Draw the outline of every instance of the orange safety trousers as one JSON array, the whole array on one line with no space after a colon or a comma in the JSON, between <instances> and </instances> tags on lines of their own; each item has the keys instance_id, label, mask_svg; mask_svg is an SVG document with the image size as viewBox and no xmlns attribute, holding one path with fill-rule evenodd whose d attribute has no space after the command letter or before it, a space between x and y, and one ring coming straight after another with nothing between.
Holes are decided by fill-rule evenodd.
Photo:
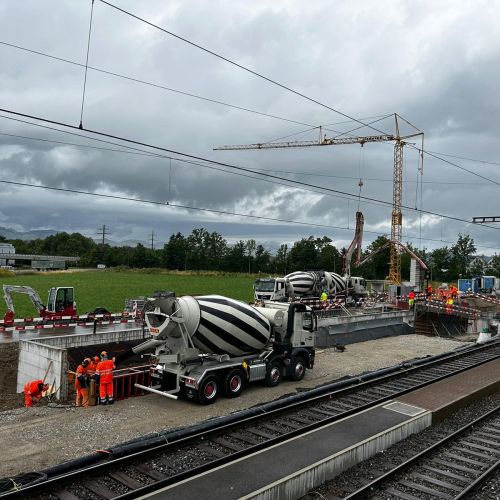
<instances>
[{"instance_id":1,"label":"orange safety trousers","mask_svg":"<svg viewBox=\"0 0 500 500\"><path fill-rule=\"evenodd\" d=\"M80 388L76 389L76 406L78 407L82 406L86 408L87 407L89 406L88 390L85 388Z\"/></svg>"},{"instance_id":2,"label":"orange safety trousers","mask_svg":"<svg viewBox=\"0 0 500 500\"><path fill-rule=\"evenodd\" d=\"M35 395L25 394L25 406L28 407L32 407L34 406L33 402L35 401L39 401L41 398L42 397L41 392L39 395Z\"/></svg>"},{"instance_id":3,"label":"orange safety trousers","mask_svg":"<svg viewBox=\"0 0 500 500\"><path fill-rule=\"evenodd\" d=\"M102 403L106 402L107 398L109 402L113 402L113 383L112 381L110 382L101 382L99 386L99 390L100 402Z\"/></svg>"}]
</instances>

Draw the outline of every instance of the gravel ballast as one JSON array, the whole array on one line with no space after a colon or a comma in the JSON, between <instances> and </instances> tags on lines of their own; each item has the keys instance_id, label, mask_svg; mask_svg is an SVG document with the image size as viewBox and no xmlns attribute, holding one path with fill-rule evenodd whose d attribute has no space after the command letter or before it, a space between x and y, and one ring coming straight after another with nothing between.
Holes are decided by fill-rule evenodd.
<instances>
[{"instance_id":1,"label":"gravel ballast","mask_svg":"<svg viewBox=\"0 0 500 500\"><path fill-rule=\"evenodd\" d=\"M214 405L202 406L183 400L175 401L155 395L151 395L119 401L113 406L91 407L87 409L71 407L49 407L21 408L0 412L0 439L3 445L3 459L0 465L0 478L25 472L38 470L103 449L146 434L184 426L251 407L283 396L330 382L340 378L395 365L409 359L439 354L453 350L463 344L453 340L413 335L400 336L349 345L344 353L329 349L318 351L316 365L313 370L308 370L304 379L300 382L286 381L273 389L256 384L249 386L238 399L221 398Z\"/></svg>"},{"instance_id":2,"label":"gravel ballast","mask_svg":"<svg viewBox=\"0 0 500 500\"><path fill-rule=\"evenodd\" d=\"M321 498L327 498L331 500L345 497L357 489L405 461L424 449L447 436L491 410L500 405L500 392L481 399L460 410L449 418L419 433L415 434L353 467L325 484L310 491L308 495L304 496L302 500L311 500ZM499 489L492 491L494 485L499 486L500 474L498 473L492 479L489 484L484 486L473 498L480 499L500 499ZM479 495L482 490L494 496Z\"/></svg>"}]
</instances>

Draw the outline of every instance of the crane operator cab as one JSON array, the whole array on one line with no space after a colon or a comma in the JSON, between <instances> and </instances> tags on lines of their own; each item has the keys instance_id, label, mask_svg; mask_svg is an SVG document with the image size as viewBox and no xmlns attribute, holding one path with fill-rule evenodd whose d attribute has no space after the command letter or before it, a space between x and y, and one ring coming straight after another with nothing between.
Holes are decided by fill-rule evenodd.
<instances>
[{"instance_id":1,"label":"crane operator cab","mask_svg":"<svg viewBox=\"0 0 500 500\"><path fill-rule=\"evenodd\" d=\"M49 313L65 315L76 315L76 304L74 300L74 287L54 287L49 290L48 300L47 302L46 311Z\"/></svg>"}]
</instances>

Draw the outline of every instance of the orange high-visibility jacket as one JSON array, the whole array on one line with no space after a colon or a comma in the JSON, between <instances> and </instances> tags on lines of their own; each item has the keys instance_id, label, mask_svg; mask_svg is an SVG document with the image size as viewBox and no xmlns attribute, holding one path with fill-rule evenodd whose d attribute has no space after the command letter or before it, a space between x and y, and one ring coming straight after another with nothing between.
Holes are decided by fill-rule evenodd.
<instances>
[{"instance_id":1,"label":"orange high-visibility jacket","mask_svg":"<svg viewBox=\"0 0 500 500\"><path fill-rule=\"evenodd\" d=\"M97 365L94 361L91 361L88 366L87 368L87 372L89 375L93 375L96 373L96 369Z\"/></svg>"},{"instance_id":2,"label":"orange high-visibility jacket","mask_svg":"<svg viewBox=\"0 0 500 500\"><path fill-rule=\"evenodd\" d=\"M111 383L113 380L113 371L115 368L115 363L111 360L105 360L100 362L99 362L96 368L96 372L100 377L100 384Z\"/></svg>"},{"instance_id":3,"label":"orange high-visibility jacket","mask_svg":"<svg viewBox=\"0 0 500 500\"><path fill-rule=\"evenodd\" d=\"M39 384L43 384L43 380L36 380L28 382L27 382L24 387L24 393L29 395L36 396L42 392L44 392L38 389Z\"/></svg>"},{"instance_id":4,"label":"orange high-visibility jacket","mask_svg":"<svg viewBox=\"0 0 500 500\"><path fill-rule=\"evenodd\" d=\"M87 368L82 366L83 365L79 365L77 368L76 372L75 383L75 389L85 389L86 387L87 386L81 384L78 377L82 376L86 376L87 374L88 369Z\"/></svg>"}]
</instances>

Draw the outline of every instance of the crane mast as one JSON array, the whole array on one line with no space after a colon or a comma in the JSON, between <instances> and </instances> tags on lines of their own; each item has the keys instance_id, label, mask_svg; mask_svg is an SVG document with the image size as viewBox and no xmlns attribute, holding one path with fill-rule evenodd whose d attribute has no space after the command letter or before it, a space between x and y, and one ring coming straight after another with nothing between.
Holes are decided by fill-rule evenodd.
<instances>
[{"instance_id":1,"label":"crane mast","mask_svg":"<svg viewBox=\"0 0 500 500\"><path fill-rule=\"evenodd\" d=\"M367 136L334 137L330 138L322 135L320 126L320 135L318 140L308 141L273 142L242 145L220 146L213 150L243 150L293 148L337 145L360 144L362 147L365 143L394 142L393 195L391 225L391 238L390 261L389 280L395 284L401 284L401 249L402 227L402 214L401 210L402 200L403 158L403 149L406 144L405 140L419 136L423 139L424 133L398 114L394 114L395 124L395 134L386 134ZM418 132L400 135L399 119L403 121ZM423 155L423 145L422 147L419 162L419 173L423 173L422 159Z\"/></svg>"}]
</instances>

